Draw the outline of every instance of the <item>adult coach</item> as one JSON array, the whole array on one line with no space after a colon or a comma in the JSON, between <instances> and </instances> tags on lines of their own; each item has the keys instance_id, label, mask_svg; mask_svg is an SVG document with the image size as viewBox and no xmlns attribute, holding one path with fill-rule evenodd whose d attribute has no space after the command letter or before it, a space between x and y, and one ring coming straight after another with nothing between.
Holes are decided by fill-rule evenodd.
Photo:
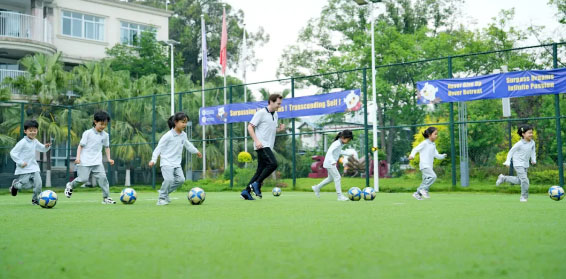
<instances>
[{"instance_id":1,"label":"adult coach","mask_svg":"<svg viewBox=\"0 0 566 279\"><path fill-rule=\"evenodd\" d=\"M248 131L254 142L254 149L257 153L258 163L257 170L247 186L241 193L241 198L245 200L254 200L251 194L252 191L259 199L263 198L260 189L263 182L278 166L277 161L272 150L274 146L276 132L285 130L285 125L281 124L278 129L278 116L277 111L281 105L283 97L279 94L271 94L268 99L268 106L257 111L254 115L248 126Z\"/></svg>"}]
</instances>

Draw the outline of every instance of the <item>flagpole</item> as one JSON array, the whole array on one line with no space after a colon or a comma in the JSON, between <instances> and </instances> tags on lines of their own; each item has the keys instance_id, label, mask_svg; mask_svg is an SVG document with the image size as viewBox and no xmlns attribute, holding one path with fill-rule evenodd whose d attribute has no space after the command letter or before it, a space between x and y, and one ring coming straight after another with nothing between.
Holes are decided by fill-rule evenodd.
<instances>
[{"instance_id":1,"label":"flagpole","mask_svg":"<svg viewBox=\"0 0 566 279\"><path fill-rule=\"evenodd\" d=\"M225 168L227 167L228 163L228 150L227 131L227 125L225 121L224 126L224 164ZM224 106L226 106L227 99L226 96L227 91L226 84L226 73L227 72L223 71L224 77ZM226 4L223 4L223 25L225 22L225 16L226 18L225 12L225 8ZM224 25L223 28L224 30ZM226 57L227 59L227 54ZM227 62L226 60L225 63Z\"/></svg>"},{"instance_id":2,"label":"flagpole","mask_svg":"<svg viewBox=\"0 0 566 279\"><path fill-rule=\"evenodd\" d=\"M201 66L202 73L201 82L201 92L202 110L205 106L205 97L204 93L205 81L205 65L206 57L203 57L206 55L206 51L205 47L206 37L205 38L206 33L204 31L205 29L204 14L201 14L201 21L202 39L201 37L202 54L203 54ZM202 178L206 178L206 156L205 125L202 125L202 144L203 148L202 153L203 165L203 169Z\"/></svg>"},{"instance_id":3,"label":"flagpole","mask_svg":"<svg viewBox=\"0 0 566 279\"><path fill-rule=\"evenodd\" d=\"M244 103L247 103L247 93L246 82L247 84L246 77L246 68L247 52L246 31L246 26L244 23L243 38L243 45L244 43L243 52L243 73L244 93ZM244 135L245 133L244 140L244 149L246 153L248 151L247 144L247 121L245 121L244 124Z\"/></svg>"}]
</instances>

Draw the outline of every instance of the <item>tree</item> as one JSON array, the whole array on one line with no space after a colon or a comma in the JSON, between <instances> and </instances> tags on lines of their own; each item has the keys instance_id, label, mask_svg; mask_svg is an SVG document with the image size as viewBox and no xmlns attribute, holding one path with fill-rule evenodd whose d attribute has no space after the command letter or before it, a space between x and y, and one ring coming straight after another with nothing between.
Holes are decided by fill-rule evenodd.
<instances>
[{"instance_id":1,"label":"tree","mask_svg":"<svg viewBox=\"0 0 566 279\"><path fill-rule=\"evenodd\" d=\"M175 12L174 16L170 18L169 25L170 32L169 37L182 43L175 48L181 53L184 58L183 70L189 75L194 83L200 84L202 74L201 69L202 65L200 56L202 52L201 48L201 44L195 42L201 42L201 28L200 28L201 16L203 13L206 24L207 37L208 69L209 69L207 79L215 77L219 72L220 68L219 64L214 64L210 61L218 61L220 50L220 41L222 26L222 18L223 10L221 1L213 0L204 2L195 0L178 0L169 6ZM226 4L226 9L228 32L228 42L227 49L228 67L231 69L236 69L240 60L242 39L243 35L244 12L241 10L234 11L231 5ZM251 32L247 29L248 56L254 58L255 48L264 44L269 40L269 36L266 34L261 26L257 32ZM258 60L256 59L250 59L247 64L253 68Z\"/></svg>"},{"instance_id":2,"label":"tree","mask_svg":"<svg viewBox=\"0 0 566 279\"><path fill-rule=\"evenodd\" d=\"M124 70L129 72L132 78L137 79L149 75L156 75L158 83L163 83L165 76L170 75L170 58L168 58L169 51L168 47L164 47L156 41L155 34L149 31L143 31L139 41L135 41L133 46L122 44L118 44L106 51L111 62L110 67L115 71L119 71ZM182 65L184 60L178 51L174 58L175 65ZM175 69L176 75L183 72Z\"/></svg>"}]
</instances>

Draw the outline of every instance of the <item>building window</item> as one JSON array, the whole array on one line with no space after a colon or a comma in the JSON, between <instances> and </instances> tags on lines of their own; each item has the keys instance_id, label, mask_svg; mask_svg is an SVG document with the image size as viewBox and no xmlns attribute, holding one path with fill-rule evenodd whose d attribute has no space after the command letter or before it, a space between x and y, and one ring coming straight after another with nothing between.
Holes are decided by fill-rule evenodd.
<instances>
[{"instance_id":1,"label":"building window","mask_svg":"<svg viewBox=\"0 0 566 279\"><path fill-rule=\"evenodd\" d=\"M78 38L101 41L104 41L104 19L100 17L73 12L63 11L62 22L62 34Z\"/></svg>"},{"instance_id":2,"label":"building window","mask_svg":"<svg viewBox=\"0 0 566 279\"><path fill-rule=\"evenodd\" d=\"M137 43L141 37L141 33L145 31L152 32L155 36L156 31L154 27L134 23L126 22L121 21L121 32L120 39L122 44L133 45Z\"/></svg>"}]
</instances>

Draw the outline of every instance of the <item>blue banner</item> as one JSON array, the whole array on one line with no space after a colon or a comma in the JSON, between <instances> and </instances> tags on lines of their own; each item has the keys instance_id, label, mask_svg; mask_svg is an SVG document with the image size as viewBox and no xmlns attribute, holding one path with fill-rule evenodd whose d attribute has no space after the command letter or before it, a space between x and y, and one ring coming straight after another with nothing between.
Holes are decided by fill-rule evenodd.
<instances>
[{"instance_id":1,"label":"blue banner","mask_svg":"<svg viewBox=\"0 0 566 279\"><path fill-rule=\"evenodd\" d=\"M566 92L566 68L562 69L523 71L513 72L481 76L470 78L458 78L417 82L417 92L418 104L431 104L447 102L455 102L470 101L484 99L509 98L548 94L554 94Z\"/></svg>"},{"instance_id":2,"label":"blue banner","mask_svg":"<svg viewBox=\"0 0 566 279\"><path fill-rule=\"evenodd\" d=\"M278 116L280 119L345 112L360 110L362 105L359 88L354 90L349 90L333 93L329 93L318 95L283 99L282 104L278 111ZM210 107L203 108L199 109L199 125L209 125L250 121L257 110L267 107L268 101L261 101L259 102L241 103Z\"/></svg>"}]
</instances>

